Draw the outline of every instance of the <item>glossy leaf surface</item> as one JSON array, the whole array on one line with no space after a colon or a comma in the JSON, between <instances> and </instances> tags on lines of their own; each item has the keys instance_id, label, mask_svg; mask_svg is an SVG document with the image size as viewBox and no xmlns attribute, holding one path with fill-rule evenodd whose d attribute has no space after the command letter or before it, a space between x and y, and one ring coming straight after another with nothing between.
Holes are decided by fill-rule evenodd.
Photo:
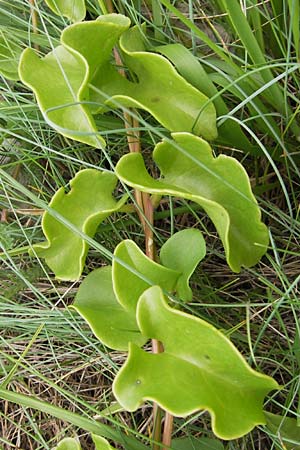
<instances>
[{"instance_id":1,"label":"glossy leaf surface","mask_svg":"<svg viewBox=\"0 0 300 450\"><path fill-rule=\"evenodd\" d=\"M75 24L65 29L62 34L61 39L62 45L57 47L42 59L37 56L36 52L31 49L27 49L23 52L19 67L20 79L34 91L40 108L46 121L55 129L63 135L95 147L105 147L105 140L98 134L89 103L89 93L88 84L94 75L96 67L100 66L103 59L107 58L122 32L129 27L130 20L123 16L115 14L102 16L96 21Z\"/></svg>"},{"instance_id":2,"label":"glossy leaf surface","mask_svg":"<svg viewBox=\"0 0 300 450\"><path fill-rule=\"evenodd\" d=\"M213 100L216 110L218 116L224 116L229 113L229 109L226 104L221 95L218 95L218 90L205 70L205 64L201 64L200 60L181 44L175 43L177 44L169 44L161 46L155 48L155 51L161 53L169 59L175 66L178 72L190 83L210 98L214 98ZM219 137L218 141L224 144L224 140L228 146L245 150L246 152L255 153L255 148L246 137L238 123L232 120L227 120L220 125L218 129Z\"/></svg>"},{"instance_id":3,"label":"glossy leaf surface","mask_svg":"<svg viewBox=\"0 0 300 450\"><path fill-rule=\"evenodd\" d=\"M63 216L80 230L89 236L93 237L99 224L112 213L120 208L124 202L124 198L118 202L112 197L112 193L117 183L117 179L115 175L109 172L103 172L92 169L87 169L79 172L70 182L71 191L67 193L63 187L58 190L53 197L49 205L54 210ZM65 280L75 280L79 278L82 272L84 263L88 249L88 244L78 235L72 231L46 211L43 216L42 223L43 231L47 239L46 243L35 245L34 248L38 256L45 258L46 262L55 274L58 279Z\"/></svg>"},{"instance_id":4,"label":"glossy leaf surface","mask_svg":"<svg viewBox=\"0 0 300 450\"><path fill-rule=\"evenodd\" d=\"M123 240L116 248L114 254L115 258L112 265L113 269L113 284L114 290L120 304L127 309L135 313L138 300L141 294L152 285L158 285L166 291L171 292L175 289L177 281L181 273L156 263L146 256L132 240ZM122 264L119 261L126 264L126 267Z\"/></svg>"},{"instance_id":5,"label":"glossy leaf surface","mask_svg":"<svg viewBox=\"0 0 300 450\"><path fill-rule=\"evenodd\" d=\"M201 409L209 410L212 418L212 427L215 434L222 439L234 439L247 433L256 425L266 423L262 407L264 398L269 391L279 387L272 378L256 372L249 367L241 355L227 338L207 322L169 307L166 302L159 287L153 286L145 291L139 300L137 308L137 320L142 333L146 336L161 341L164 346L164 353L156 354L147 353L135 345L131 345L128 359L118 374L113 385L113 390L118 402L130 411L136 410L144 400L152 400L175 416L185 416Z\"/></svg>"},{"instance_id":6,"label":"glossy leaf surface","mask_svg":"<svg viewBox=\"0 0 300 450\"><path fill-rule=\"evenodd\" d=\"M189 280L199 262L205 257L206 251L206 247L204 239L201 232L198 230L193 228L180 231L171 236L162 247L160 253L160 259L162 264L166 267L168 267L181 273L180 277L178 279L176 287L176 291L181 300L192 301L192 291L189 285Z\"/></svg>"},{"instance_id":7,"label":"glossy leaf surface","mask_svg":"<svg viewBox=\"0 0 300 450\"><path fill-rule=\"evenodd\" d=\"M83 0L44 0L48 6L55 14L64 16L68 18L73 22L77 22L83 20L86 14L85 1Z\"/></svg>"},{"instance_id":8,"label":"glossy leaf surface","mask_svg":"<svg viewBox=\"0 0 300 450\"><path fill-rule=\"evenodd\" d=\"M116 350L128 350L128 342L133 342L142 347L146 340L141 334L136 321L136 316L135 312L127 311L117 300L114 293L112 285L112 271L110 266L102 268L96 269L86 277L80 286L75 298L75 301L71 307L75 309L87 322L98 339L107 346Z\"/></svg>"},{"instance_id":9,"label":"glossy leaf surface","mask_svg":"<svg viewBox=\"0 0 300 450\"><path fill-rule=\"evenodd\" d=\"M125 63L136 76L139 82L130 82L120 75L113 66L109 65L98 73L92 83L98 91L91 95L95 102L106 103L113 107L123 105L127 107L143 108L156 118L163 126L172 131L191 131L208 139L213 139L217 136L216 123L216 115L213 103L209 102L207 97L182 78L169 61L164 57L155 53L147 52L139 27L135 26L123 33L120 39L120 45ZM145 27L141 27L144 33ZM111 100L106 100L111 96Z\"/></svg>"},{"instance_id":10,"label":"glossy leaf surface","mask_svg":"<svg viewBox=\"0 0 300 450\"><path fill-rule=\"evenodd\" d=\"M200 138L187 133L173 133L174 142L163 141L156 146L153 157L163 176L162 180L153 179L147 171L142 156L136 153L123 156L117 165L116 170L118 177L131 186L142 191L163 195L171 195L188 199L201 205L213 222L223 243L225 250L227 261L233 271L239 272L242 266L250 267L258 262L266 250L268 239L267 227L261 221L261 213L251 189L249 178L241 164L233 158L220 154L216 159L213 155L209 144Z\"/></svg>"},{"instance_id":11,"label":"glossy leaf surface","mask_svg":"<svg viewBox=\"0 0 300 450\"><path fill-rule=\"evenodd\" d=\"M87 99L86 95L85 84L88 70L85 62L81 56L70 51L63 46L59 46L52 52L42 59L38 57L35 51L30 48L26 49L23 53L20 61L19 70L20 77L23 83L32 89L36 96L39 107L46 121L51 126L57 131L66 137L71 138L95 147L103 147L105 143L104 139L96 133L96 127L91 114L87 106L83 102Z\"/></svg>"},{"instance_id":12,"label":"glossy leaf surface","mask_svg":"<svg viewBox=\"0 0 300 450\"><path fill-rule=\"evenodd\" d=\"M42 59L31 49L27 49L23 52L19 68L21 80L33 90L46 121L61 134L96 147L104 147L105 141L97 131L92 113L105 112L109 107L132 106L146 110L156 118L163 126L172 131L192 131L210 140L217 136L215 108L208 98L185 80L165 57L146 51L139 29L135 27L129 30L130 20L119 13L100 16L97 20L74 24L63 31L60 45ZM138 82L132 82L122 76L111 62L111 51L118 42L120 36L120 45L125 63L133 74L137 77Z\"/></svg>"}]
</instances>

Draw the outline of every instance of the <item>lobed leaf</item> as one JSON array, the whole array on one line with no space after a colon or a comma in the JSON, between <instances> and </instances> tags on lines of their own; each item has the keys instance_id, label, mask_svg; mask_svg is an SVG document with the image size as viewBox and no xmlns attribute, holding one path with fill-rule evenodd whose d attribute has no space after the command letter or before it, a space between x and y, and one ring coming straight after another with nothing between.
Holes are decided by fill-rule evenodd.
<instances>
[{"instance_id":1,"label":"lobed leaf","mask_svg":"<svg viewBox=\"0 0 300 450\"><path fill-rule=\"evenodd\" d=\"M279 387L272 378L253 371L230 341L211 325L200 319L169 307L159 287L153 286L145 291L140 297L137 308L137 321L142 333L147 337L161 341L165 352L158 354L147 353L135 345L131 345L127 361L116 377L113 386L113 391L119 403L129 411L134 411L147 399L155 402L175 416L186 416L198 410L208 410L212 418L212 429L217 436L226 440L240 437L250 431L254 426L266 423L262 407L264 397L270 391Z\"/></svg>"},{"instance_id":2,"label":"lobed leaf","mask_svg":"<svg viewBox=\"0 0 300 450\"><path fill-rule=\"evenodd\" d=\"M180 231L171 236L162 247L160 251L160 259L163 266L168 267L181 273L177 281L176 287L175 289L180 299L187 301L192 301L192 291L189 285L189 280L199 262L205 257L206 251L206 247L204 239L201 232L196 229L192 228Z\"/></svg>"},{"instance_id":3,"label":"lobed leaf","mask_svg":"<svg viewBox=\"0 0 300 450\"><path fill-rule=\"evenodd\" d=\"M85 0L44 0L48 6L55 14L65 16L73 22L77 22L83 20L86 14Z\"/></svg>"},{"instance_id":4,"label":"lobed leaf","mask_svg":"<svg viewBox=\"0 0 300 450\"><path fill-rule=\"evenodd\" d=\"M181 77L170 62L163 56L146 51L143 39L138 27L134 27L129 30L130 20L121 14L109 14L100 17L96 20L71 25L64 30L61 37L61 44L42 59L31 49L26 49L22 54L19 70L21 80L34 91L40 108L46 120L52 127L65 136L96 147L105 147L105 141L97 131L93 114L104 112L108 109L123 106L141 108L153 115L163 126L172 131L192 131L209 139L216 138L216 115L214 106L207 97ZM132 83L120 74L118 70L111 62L111 53L121 35L120 44L125 64L138 80Z\"/></svg>"},{"instance_id":5,"label":"lobed leaf","mask_svg":"<svg viewBox=\"0 0 300 450\"><path fill-rule=\"evenodd\" d=\"M176 291L186 299L190 299L192 295L188 282L190 276L196 266L205 253L205 243L200 231L191 229L178 232L165 243L161 250L161 256L165 266L158 264L147 257L133 241L127 240L121 242L115 249L113 261L113 269L109 266L96 269L87 276L80 286L72 306L86 321L99 341L111 348L118 350L127 350L130 342L142 347L146 339L141 333L136 321L136 305L141 294L151 285L158 285L167 291ZM187 258L183 258L183 252L188 250Z\"/></svg>"},{"instance_id":6,"label":"lobed leaf","mask_svg":"<svg viewBox=\"0 0 300 450\"><path fill-rule=\"evenodd\" d=\"M218 89L213 82L198 58L195 56L186 48L181 44L176 43L155 47L155 51L161 53L169 59L174 65L177 71L190 83L196 88L203 92L207 97L212 99L216 110L217 116L225 116L229 114L229 109L222 97L218 92ZM231 147L243 150L252 154L257 152L257 150L251 143L243 132L240 125L236 122L228 119L220 125L218 125L219 142L224 145L224 142Z\"/></svg>"},{"instance_id":7,"label":"lobed leaf","mask_svg":"<svg viewBox=\"0 0 300 450\"><path fill-rule=\"evenodd\" d=\"M213 222L223 243L228 264L234 272L239 272L242 266L249 267L257 263L266 251L268 240L268 234L266 226L261 222L261 213L251 189L249 178L241 164L233 158L220 154L216 159L213 155L209 144L200 138L188 133L172 133L173 141L164 141L158 144L154 150L153 157L163 176L163 180L154 180L147 171L142 156L138 153L126 155L121 158L116 167L116 172L119 178L129 185L142 191L163 195L171 195L191 200L201 205Z\"/></svg>"},{"instance_id":8,"label":"lobed leaf","mask_svg":"<svg viewBox=\"0 0 300 450\"><path fill-rule=\"evenodd\" d=\"M80 286L75 298L75 302L70 307L75 309L87 322L95 335L102 343L111 348L117 350L128 350L128 342L134 342L137 346L142 346L146 340L141 334L137 324L135 311L126 310L117 300L113 290L112 281L112 268L110 266L93 270L84 280Z\"/></svg>"},{"instance_id":9,"label":"lobed leaf","mask_svg":"<svg viewBox=\"0 0 300 450\"><path fill-rule=\"evenodd\" d=\"M92 169L86 169L77 173L75 177L70 181L71 190L67 194L63 187L58 190L53 197L49 205L54 210L62 215L80 230L89 236L93 237L99 224L112 213L117 210L123 205L126 197L117 202L111 195L117 183L117 178L113 173L100 171ZM46 211L43 216L42 223L42 228L48 242L35 245L34 249L38 256L45 258L46 262L55 274L58 279L65 280L77 280L81 275L86 256L88 249L88 245L83 239Z\"/></svg>"},{"instance_id":10,"label":"lobed leaf","mask_svg":"<svg viewBox=\"0 0 300 450\"><path fill-rule=\"evenodd\" d=\"M77 438L64 438L58 445L54 450L81 450L82 448ZM92 434L92 438L95 445L95 450L114 450L114 448L109 445L108 441L104 438L101 437L94 434Z\"/></svg>"},{"instance_id":11,"label":"lobed leaf","mask_svg":"<svg viewBox=\"0 0 300 450\"><path fill-rule=\"evenodd\" d=\"M95 66L101 66L101 61L109 55L121 33L129 27L130 21L126 17L115 14L101 16L98 20L72 25L63 31L61 38L61 44L43 58L39 58L34 50L29 48L24 51L20 61L19 72L22 82L31 88L35 94L40 108L46 121L57 131L65 136L96 147L105 147L105 142L101 135L97 133L97 129L89 105L89 90L88 85L95 73ZM85 57L89 56L89 62Z\"/></svg>"},{"instance_id":12,"label":"lobed leaf","mask_svg":"<svg viewBox=\"0 0 300 450\"><path fill-rule=\"evenodd\" d=\"M163 266L153 261L145 255L133 241L129 240L124 240L116 247L112 266L113 270L113 285L114 291L119 302L123 307L135 314L137 302L141 294L151 285L158 285L166 291L171 292L175 289L180 272Z\"/></svg>"},{"instance_id":13,"label":"lobed leaf","mask_svg":"<svg viewBox=\"0 0 300 450\"><path fill-rule=\"evenodd\" d=\"M180 76L171 63L164 57L155 53L147 52L143 38L140 27L135 26L124 32L120 39L120 45L125 63L133 74L137 76L137 82L130 82L123 77L110 65L97 73L92 83L96 90L90 96L96 102L105 103L112 107L120 106L140 108L146 110L160 122L163 126L172 131L190 131L207 139L213 139L217 137L216 122L216 115L213 103L202 93ZM142 32L146 32L143 24ZM107 100L107 96L112 98Z\"/></svg>"}]
</instances>

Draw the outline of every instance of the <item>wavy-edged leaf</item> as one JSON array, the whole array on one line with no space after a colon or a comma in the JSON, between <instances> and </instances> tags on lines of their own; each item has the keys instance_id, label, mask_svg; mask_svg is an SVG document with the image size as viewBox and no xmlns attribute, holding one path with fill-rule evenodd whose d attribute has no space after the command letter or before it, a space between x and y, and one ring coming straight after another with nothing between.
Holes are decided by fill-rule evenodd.
<instances>
[{"instance_id":1,"label":"wavy-edged leaf","mask_svg":"<svg viewBox=\"0 0 300 450\"><path fill-rule=\"evenodd\" d=\"M187 301L192 300L192 291L189 285L189 280L199 262L205 257L206 251L206 245L201 232L196 229L191 228L189 229L183 230L176 233L167 240L160 250L160 259L162 264L166 267L168 267L181 273L180 277L178 279L176 287L176 291L180 299Z\"/></svg>"},{"instance_id":2,"label":"wavy-edged leaf","mask_svg":"<svg viewBox=\"0 0 300 450\"><path fill-rule=\"evenodd\" d=\"M285 417L281 415L273 414L265 411L266 421L266 427L279 438L280 443L283 443L285 447L284 448L288 450L300 450L300 428L297 424L297 420L293 418L289 417ZM280 449L283 447L280 444Z\"/></svg>"},{"instance_id":3,"label":"wavy-edged leaf","mask_svg":"<svg viewBox=\"0 0 300 450\"><path fill-rule=\"evenodd\" d=\"M61 16L65 16L73 22L78 22L84 19L86 14L85 0L45 0L46 3L51 10L56 14Z\"/></svg>"},{"instance_id":4,"label":"wavy-edged leaf","mask_svg":"<svg viewBox=\"0 0 300 450\"><path fill-rule=\"evenodd\" d=\"M63 187L58 190L53 197L49 205L53 209L62 215L80 230L89 236L93 237L99 224L112 213L121 207L126 199L125 197L118 202L113 198L112 193L117 183L117 178L113 173L107 172L103 172L93 169L86 169L77 173L75 177L70 181L71 190L67 194ZM35 245L34 248L38 256L45 258L47 264L55 274L58 279L65 280L77 280L80 276L82 272L88 248L88 244L78 235L72 231L46 211L43 216L42 223L43 231L47 239L47 242Z\"/></svg>"},{"instance_id":5,"label":"wavy-edged leaf","mask_svg":"<svg viewBox=\"0 0 300 450\"><path fill-rule=\"evenodd\" d=\"M120 39L120 45L125 63L133 74L137 76L137 82L131 82L125 79L110 65L98 72L92 83L96 89L94 93L91 92L91 98L96 102L109 104L112 108L120 105L144 109L152 115L165 127L171 131L190 131L212 140L217 137L216 122L216 113L213 103L202 93L185 80L175 69L171 63L164 57L155 53L147 52L140 28L135 26L123 33ZM144 24L141 31L145 32ZM107 100L108 95L111 99Z\"/></svg>"},{"instance_id":6,"label":"wavy-edged leaf","mask_svg":"<svg viewBox=\"0 0 300 450\"><path fill-rule=\"evenodd\" d=\"M79 440L76 438L65 438L58 444L59 445L52 450L81 450L81 446ZM106 439L102 437L92 434L92 438L95 445L95 450L114 450L114 448L110 446L110 445Z\"/></svg>"},{"instance_id":7,"label":"wavy-edged leaf","mask_svg":"<svg viewBox=\"0 0 300 450\"><path fill-rule=\"evenodd\" d=\"M76 24L68 27L63 31L61 39L62 43L70 50L80 54L87 64L89 80L92 84L97 73L102 71L111 60L111 54L113 47L117 44L119 37L130 27L130 19L120 14L109 14L101 16L95 20Z\"/></svg>"},{"instance_id":8,"label":"wavy-edged leaf","mask_svg":"<svg viewBox=\"0 0 300 450\"><path fill-rule=\"evenodd\" d=\"M53 450L81 450L81 446L79 440L76 438L72 438L69 437L65 438L61 441L59 443Z\"/></svg>"},{"instance_id":9,"label":"wavy-edged leaf","mask_svg":"<svg viewBox=\"0 0 300 450\"><path fill-rule=\"evenodd\" d=\"M140 297L137 308L137 321L142 333L163 343L164 352L159 354L148 354L132 343L128 359L118 374L113 385L113 391L119 403L129 411L135 411L145 399L152 400L175 416L186 416L198 410L208 410L212 418L212 429L217 436L223 439L234 439L247 433L256 425L266 423L262 407L264 398L269 391L279 388L277 384L272 378L253 371L230 341L220 332L211 325L200 319L171 308L167 304L159 287L153 286L145 291Z\"/></svg>"},{"instance_id":10,"label":"wavy-edged leaf","mask_svg":"<svg viewBox=\"0 0 300 450\"><path fill-rule=\"evenodd\" d=\"M116 172L119 178L129 185L142 191L163 195L171 195L188 199L201 205L213 222L223 243L228 264L234 272L239 272L242 266L249 267L257 263L266 251L268 240L268 234L266 226L261 222L261 213L251 189L250 182L246 172L241 164L233 158L221 154L215 159L208 143L200 138L188 133L172 133L173 141L164 141L158 144L154 150L153 157L163 176L163 180L154 180L147 171L142 156L138 153L126 155L121 158L116 167Z\"/></svg>"},{"instance_id":11,"label":"wavy-edged leaf","mask_svg":"<svg viewBox=\"0 0 300 450\"><path fill-rule=\"evenodd\" d=\"M158 285L166 291L170 292L174 290L181 272L163 266L153 261L145 255L133 241L129 240L124 240L115 248L114 257L112 265L113 269L113 285L114 291L119 302L126 309L135 313L138 300L141 294L151 285Z\"/></svg>"},{"instance_id":12,"label":"wavy-edged leaf","mask_svg":"<svg viewBox=\"0 0 300 450\"><path fill-rule=\"evenodd\" d=\"M107 440L102 437L96 435L92 435L92 438L95 445L95 450L116 450L112 447L111 447Z\"/></svg>"},{"instance_id":13,"label":"wavy-edged leaf","mask_svg":"<svg viewBox=\"0 0 300 450\"><path fill-rule=\"evenodd\" d=\"M10 36L2 30L0 32L0 73L6 78L12 80L19 80L18 67L19 59L22 52L22 48L13 40L11 36Z\"/></svg>"},{"instance_id":14,"label":"wavy-edged leaf","mask_svg":"<svg viewBox=\"0 0 300 450\"><path fill-rule=\"evenodd\" d=\"M181 44L177 43L160 46L155 48L155 51L161 53L169 59L175 66L178 72L190 83L210 98L214 97L213 101L218 116L228 115L229 109L226 104L221 95L218 95L218 90L205 70L199 59L195 56L185 47ZM227 120L218 127L219 138L217 142L226 143L230 146L252 153L257 153L257 149L252 145L243 132L240 126L237 122L231 120Z\"/></svg>"},{"instance_id":15,"label":"wavy-edged leaf","mask_svg":"<svg viewBox=\"0 0 300 450\"><path fill-rule=\"evenodd\" d=\"M109 14L100 17L96 20L72 25L64 30L61 37L61 44L41 60L31 48L23 52L19 68L20 79L33 90L46 121L61 134L96 147L105 145L104 140L97 131L92 113L107 111L108 107L132 106L146 110L156 118L163 126L172 131L192 131L209 139L217 137L215 108L208 98L180 76L171 63L163 56L146 51L139 28L135 27L129 30L130 20L121 14ZM126 65L137 78L137 82L132 82L122 76L111 62L111 52L121 35L120 45Z\"/></svg>"},{"instance_id":16,"label":"wavy-edged leaf","mask_svg":"<svg viewBox=\"0 0 300 450\"><path fill-rule=\"evenodd\" d=\"M57 47L43 58L39 58L34 50L28 48L22 54L19 67L19 72L22 82L31 88L35 94L40 108L46 121L57 131L65 136L95 147L105 147L105 142L101 135L97 133L96 127L89 104L89 94L88 85L95 72L95 66L100 65L102 59L108 57L118 38L123 31L129 27L130 21L124 16L113 14L112 15L102 16L96 21L74 24L63 31L61 39L62 45ZM86 58L87 54L89 58L89 64Z\"/></svg>"},{"instance_id":17,"label":"wavy-edged leaf","mask_svg":"<svg viewBox=\"0 0 300 450\"><path fill-rule=\"evenodd\" d=\"M34 50L30 48L26 49L22 54L19 67L19 75L23 83L32 89L36 96L39 107L47 123L62 135L95 147L105 147L105 141L97 132L93 118L87 106L83 102L87 100L86 83L88 69L84 60L80 55L71 52L62 46L58 46L50 53L43 58L39 58Z\"/></svg>"},{"instance_id":18,"label":"wavy-edged leaf","mask_svg":"<svg viewBox=\"0 0 300 450\"><path fill-rule=\"evenodd\" d=\"M102 343L111 348L117 350L128 350L128 342L134 342L137 346L142 346L146 340L141 334L137 324L135 312L126 310L117 300L113 290L112 281L112 268L108 266L93 271L86 277L80 286L75 298L75 302L70 307L75 309L87 322L95 335Z\"/></svg>"}]
</instances>

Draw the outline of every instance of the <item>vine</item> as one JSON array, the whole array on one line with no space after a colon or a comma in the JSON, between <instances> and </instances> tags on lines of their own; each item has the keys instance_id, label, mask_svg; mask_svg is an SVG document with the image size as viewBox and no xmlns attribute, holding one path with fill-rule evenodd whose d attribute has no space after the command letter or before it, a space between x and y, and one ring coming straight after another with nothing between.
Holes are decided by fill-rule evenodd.
<instances>
[{"instance_id":1,"label":"vine","mask_svg":"<svg viewBox=\"0 0 300 450\"><path fill-rule=\"evenodd\" d=\"M42 58L30 47L20 57L19 75L23 83L33 91L45 120L60 134L105 151L106 143L95 119L111 109L141 109L152 115L172 136L166 135L153 151L153 161L161 172L161 178L154 178L149 174L142 155L132 143L139 136L128 136L132 151L120 159L114 172L91 169L83 169L70 181L68 194L63 187L57 191L43 216L42 227L46 241L33 246L33 254L43 258L58 279L72 281L81 278L89 246L83 236L93 237L100 223L112 214L121 214L128 199L127 193L120 200L113 196L118 180L135 189L139 213L146 237L146 254L131 240L120 241L112 256L112 265L96 269L87 275L78 290L72 307L84 318L99 341L111 349L127 351L129 356L113 382L113 392L121 407L128 411L135 411L147 400L154 402L167 413L164 436L155 433L153 448L179 448L174 440L171 444L172 415L183 417L200 410L209 410L214 434L225 441L241 437L257 425L266 423L263 401L266 395L280 386L273 379L252 369L227 337L209 323L181 310L184 303L191 301L193 293L188 280L206 253L205 241L199 229L188 229L175 233L159 250L159 260L155 260L153 246L153 196L172 196L193 201L205 211L212 221L222 241L228 266L235 272L256 264L267 250L268 233L244 168L235 158L222 155L215 157L207 141L217 138L216 113L214 105L207 96L181 76L163 53L168 54L169 50L150 48L145 27L130 27L130 20L121 14L106 14L93 21L74 23L62 32L60 45ZM76 10L70 10L67 2L54 2L47 0L48 5L56 12L62 12L72 20L79 21L84 17L81 1ZM125 78L111 58L113 50L117 45L122 63L132 76ZM96 450L113 449L103 437L93 436ZM77 440L66 438L57 448L80 449ZM149 339L153 339L153 355L142 348ZM78 230L78 234L59 219L61 215Z\"/></svg>"}]
</instances>

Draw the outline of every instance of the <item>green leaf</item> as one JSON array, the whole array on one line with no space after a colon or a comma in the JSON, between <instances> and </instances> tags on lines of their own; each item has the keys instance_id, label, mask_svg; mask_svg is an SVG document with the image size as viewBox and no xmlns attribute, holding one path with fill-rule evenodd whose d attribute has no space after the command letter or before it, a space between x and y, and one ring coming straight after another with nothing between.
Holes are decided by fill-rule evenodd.
<instances>
[{"instance_id":1,"label":"green leaf","mask_svg":"<svg viewBox=\"0 0 300 450\"><path fill-rule=\"evenodd\" d=\"M13 40L12 36L9 35L2 30L0 30L0 73L6 78L12 80L19 80L18 70L18 66L19 60L22 50L22 48Z\"/></svg>"},{"instance_id":2,"label":"green leaf","mask_svg":"<svg viewBox=\"0 0 300 450\"><path fill-rule=\"evenodd\" d=\"M81 446L77 438L64 438L58 445L54 450L81 450ZM110 446L107 440L101 437L94 434L92 434L92 438L95 445L95 450L114 450L114 448Z\"/></svg>"},{"instance_id":3,"label":"green leaf","mask_svg":"<svg viewBox=\"0 0 300 450\"><path fill-rule=\"evenodd\" d=\"M35 94L40 108L46 121L57 131L65 136L96 147L105 147L105 141L97 131L89 103L89 93L88 86L98 66L104 59L108 58L120 34L129 27L130 21L124 16L113 14L112 15L102 16L96 21L74 24L63 31L61 38L62 45L57 47L42 59L31 49L26 49L23 53L20 61L19 72L22 82L31 88Z\"/></svg>"},{"instance_id":4,"label":"green leaf","mask_svg":"<svg viewBox=\"0 0 300 450\"><path fill-rule=\"evenodd\" d=\"M223 439L234 439L246 434L256 425L266 423L262 407L264 398L269 391L279 388L277 384L272 378L253 371L230 341L210 324L198 318L173 309L168 306L159 287L153 286L145 291L140 297L137 308L137 321L142 333L150 338L160 340L164 347L164 353L152 354L145 352L135 345L131 344L128 359L118 374L113 385L113 391L119 403L129 411L134 411L147 399L155 402L175 416L184 416L203 409L208 410L212 418L212 429L217 436Z\"/></svg>"},{"instance_id":5,"label":"green leaf","mask_svg":"<svg viewBox=\"0 0 300 450\"><path fill-rule=\"evenodd\" d=\"M134 342L137 346L142 346L146 340L141 334L136 321L135 312L128 311L121 305L118 302L113 291L112 282L112 271L110 266L93 270L84 280L80 286L75 298L74 304L70 307L75 309L87 322L95 335L100 341L112 349L121 350L128 350L128 342Z\"/></svg>"},{"instance_id":6,"label":"green leaf","mask_svg":"<svg viewBox=\"0 0 300 450\"><path fill-rule=\"evenodd\" d=\"M86 100L87 93L85 87L88 69L84 60L81 56L70 51L62 46L57 46L55 50L42 59L38 57L35 51L30 48L26 49L22 54L19 67L19 73L21 81L26 85L32 89L36 96L39 107L47 123L64 136L87 144L96 147L105 147L105 141L97 132L93 118L86 104L82 103Z\"/></svg>"},{"instance_id":7,"label":"green leaf","mask_svg":"<svg viewBox=\"0 0 300 450\"><path fill-rule=\"evenodd\" d=\"M58 445L54 450L81 450L81 446L80 443L77 438L64 438Z\"/></svg>"},{"instance_id":8,"label":"green leaf","mask_svg":"<svg viewBox=\"0 0 300 450\"><path fill-rule=\"evenodd\" d=\"M180 273L176 271L156 263L146 256L132 240L124 240L115 248L113 263L113 285L114 291L119 302L126 309L135 313L138 300L141 294L151 285L158 285L166 291L170 292L174 290Z\"/></svg>"},{"instance_id":9,"label":"green leaf","mask_svg":"<svg viewBox=\"0 0 300 450\"><path fill-rule=\"evenodd\" d=\"M163 266L168 267L181 273L180 277L178 279L176 287L176 291L181 300L191 301L193 296L191 288L189 286L189 280L199 262L205 257L206 251L206 247L204 239L201 232L199 230L191 228L177 232L170 238L166 242L162 247L160 253L160 259Z\"/></svg>"},{"instance_id":10,"label":"green leaf","mask_svg":"<svg viewBox=\"0 0 300 450\"><path fill-rule=\"evenodd\" d=\"M153 157L163 176L161 181L153 179L147 171L142 156L138 153L126 155L121 158L116 167L116 172L119 178L129 185L142 191L163 195L171 195L191 200L201 205L213 222L223 243L228 264L234 272L239 272L242 266L249 267L257 263L266 251L268 240L268 234L266 226L261 222L261 213L251 189L249 178L241 164L233 158L220 154L216 159L213 155L209 144L200 138L188 133L172 133L173 141L164 141L156 146Z\"/></svg>"},{"instance_id":11,"label":"green leaf","mask_svg":"<svg viewBox=\"0 0 300 450\"><path fill-rule=\"evenodd\" d=\"M120 39L120 47L123 53L123 58L130 71L136 75L138 82L131 82L125 79L110 65L98 72L92 83L95 87L95 93L90 96L96 102L108 104L112 107L121 106L140 108L146 110L158 120L163 126L172 131L190 131L203 136L207 139L213 139L217 137L216 122L216 115L213 103L202 93L181 77L169 61L162 56L151 52L147 52L140 28L136 26L123 33ZM145 32L144 25L141 30ZM111 99L107 100L110 95Z\"/></svg>"},{"instance_id":12,"label":"green leaf","mask_svg":"<svg viewBox=\"0 0 300 450\"><path fill-rule=\"evenodd\" d=\"M89 236L93 237L99 224L112 213L121 207L126 199L126 196L118 202L111 196L117 182L117 178L113 173L107 172L103 172L93 169L87 169L79 172L76 175L70 182L71 191L67 193L63 187L58 190L53 197L49 205L54 210L62 215L79 229ZM62 223L52 216L49 212L45 212L42 221L42 228L48 242L35 245L34 248L38 256L45 258L46 262L55 274L58 279L65 280L77 280L81 275L88 249L88 244L78 235L69 229Z\"/></svg>"},{"instance_id":13,"label":"green leaf","mask_svg":"<svg viewBox=\"0 0 300 450\"><path fill-rule=\"evenodd\" d=\"M110 446L107 440L101 437L96 435L92 435L92 438L95 445L95 450L114 450L114 448Z\"/></svg>"},{"instance_id":14,"label":"green leaf","mask_svg":"<svg viewBox=\"0 0 300 450\"><path fill-rule=\"evenodd\" d=\"M229 114L229 109L220 94L218 94L218 90L198 59L186 48L180 43L160 46L155 48L155 51L161 53L169 59L174 64L177 71L190 83L197 89L204 93L208 98L212 98L216 110L217 116L223 116ZM236 122L228 119L218 127L219 138L218 141L225 142L231 146L252 153L257 153L256 149L250 142L242 131L241 126Z\"/></svg>"},{"instance_id":15,"label":"green leaf","mask_svg":"<svg viewBox=\"0 0 300 450\"><path fill-rule=\"evenodd\" d=\"M266 421L266 426L272 433L278 437L280 444L283 443L287 450L300 450L300 427L297 426L297 420L289 417L285 417L280 415L276 415L265 411ZM280 446L281 450L282 446Z\"/></svg>"},{"instance_id":16,"label":"green leaf","mask_svg":"<svg viewBox=\"0 0 300 450\"><path fill-rule=\"evenodd\" d=\"M185 438L180 438L172 440L171 449L174 450L224 450L224 446L219 440L203 437L198 439L192 436Z\"/></svg>"},{"instance_id":17,"label":"green leaf","mask_svg":"<svg viewBox=\"0 0 300 450\"><path fill-rule=\"evenodd\" d=\"M78 22L84 19L86 14L85 1L83 0L45 0L46 3L51 10L56 14L61 16L65 16L73 22Z\"/></svg>"},{"instance_id":18,"label":"green leaf","mask_svg":"<svg viewBox=\"0 0 300 450\"><path fill-rule=\"evenodd\" d=\"M162 56L146 51L139 28L135 27L129 30L130 20L121 14L109 14L100 17L96 20L72 25L64 30L61 37L61 44L41 60L31 48L23 52L19 68L21 80L34 91L40 108L46 120L52 127L65 136L96 147L104 147L105 141L97 131L92 114L101 113L112 107L132 106L146 110L156 118L163 126L172 131L191 131L212 140L217 136L215 107L208 98L179 75L169 61ZM122 76L111 62L111 53L121 35L120 45L125 63L138 81L132 82Z\"/></svg>"}]
</instances>

